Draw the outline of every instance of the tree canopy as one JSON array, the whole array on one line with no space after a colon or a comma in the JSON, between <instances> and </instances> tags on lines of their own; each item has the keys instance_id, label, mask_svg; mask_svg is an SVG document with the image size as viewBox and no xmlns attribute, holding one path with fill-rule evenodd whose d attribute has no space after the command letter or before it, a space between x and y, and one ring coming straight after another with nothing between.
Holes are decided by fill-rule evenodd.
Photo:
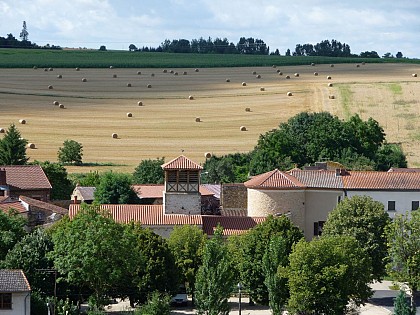
<instances>
[{"instance_id":1,"label":"tree canopy","mask_svg":"<svg viewBox=\"0 0 420 315\"><path fill-rule=\"evenodd\" d=\"M380 281L386 274L386 263L385 259L387 255L387 242L384 233L387 226L390 222L390 218L386 212L382 203L374 200L370 197L366 196L355 196L351 198L346 198L338 204L334 210L329 213L327 220L323 227L323 236L336 235L340 235L353 236L359 243L360 248L364 249L367 255L371 258L372 266L372 280L376 280Z\"/></svg>"},{"instance_id":2,"label":"tree canopy","mask_svg":"<svg viewBox=\"0 0 420 315\"><path fill-rule=\"evenodd\" d=\"M66 169L60 164L56 163L52 163L48 161L40 162L35 160L34 164L40 165L47 177L52 186L51 195L51 200L66 200L70 199L70 196L74 188L74 186L68 178L68 174Z\"/></svg>"},{"instance_id":3,"label":"tree canopy","mask_svg":"<svg viewBox=\"0 0 420 315\"><path fill-rule=\"evenodd\" d=\"M80 165L82 164L83 148L82 144L74 140L65 140L63 144L63 147L60 147L57 154L58 154L58 159L60 163L65 164L71 164Z\"/></svg>"},{"instance_id":4,"label":"tree canopy","mask_svg":"<svg viewBox=\"0 0 420 315\"><path fill-rule=\"evenodd\" d=\"M29 159L26 155L26 146L29 142L27 140L22 138L20 133L14 124L11 124L7 130L4 137L0 141L0 165L25 165Z\"/></svg>"},{"instance_id":5,"label":"tree canopy","mask_svg":"<svg viewBox=\"0 0 420 315\"><path fill-rule=\"evenodd\" d=\"M138 198L136 194L131 187L132 179L130 175L122 173L114 173L110 171L101 175L99 184L96 189L94 195L96 203L103 204L133 204L138 202Z\"/></svg>"},{"instance_id":6,"label":"tree canopy","mask_svg":"<svg viewBox=\"0 0 420 315\"><path fill-rule=\"evenodd\" d=\"M0 210L0 260L4 259L9 251L14 247L16 243L20 241L26 234L24 227L26 224L26 220L18 213L12 209L9 213L6 213L2 210Z\"/></svg>"},{"instance_id":7,"label":"tree canopy","mask_svg":"<svg viewBox=\"0 0 420 315\"><path fill-rule=\"evenodd\" d=\"M142 160L136 168L133 174L133 184L163 184L164 180L164 172L161 166L164 162L163 156L162 158Z\"/></svg>"}]
</instances>

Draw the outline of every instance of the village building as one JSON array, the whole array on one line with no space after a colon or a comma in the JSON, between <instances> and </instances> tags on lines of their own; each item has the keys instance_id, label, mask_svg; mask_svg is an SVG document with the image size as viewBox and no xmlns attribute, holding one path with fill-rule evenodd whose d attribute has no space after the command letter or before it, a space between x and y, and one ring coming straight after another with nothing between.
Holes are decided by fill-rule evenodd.
<instances>
[{"instance_id":1,"label":"village building","mask_svg":"<svg viewBox=\"0 0 420 315\"><path fill-rule=\"evenodd\" d=\"M9 315L30 315L30 301L31 289L28 281L23 271L22 270L0 269L0 314Z\"/></svg>"}]
</instances>

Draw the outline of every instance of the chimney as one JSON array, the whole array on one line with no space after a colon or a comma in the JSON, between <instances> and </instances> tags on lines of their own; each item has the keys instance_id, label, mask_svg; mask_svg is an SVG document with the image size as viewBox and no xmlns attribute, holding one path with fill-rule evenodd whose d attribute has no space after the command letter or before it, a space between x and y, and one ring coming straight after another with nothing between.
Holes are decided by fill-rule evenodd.
<instances>
[{"instance_id":1,"label":"chimney","mask_svg":"<svg viewBox=\"0 0 420 315\"><path fill-rule=\"evenodd\" d=\"M6 169L4 168L0 168L0 186L5 186L7 185L6 176Z\"/></svg>"},{"instance_id":2,"label":"chimney","mask_svg":"<svg viewBox=\"0 0 420 315\"><path fill-rule=\"evenodd\" d=\"M77 195L74 195L73 198L74 198L73 202L74 204L78 204L78 199Z\"/></svg>"}]
</instances>

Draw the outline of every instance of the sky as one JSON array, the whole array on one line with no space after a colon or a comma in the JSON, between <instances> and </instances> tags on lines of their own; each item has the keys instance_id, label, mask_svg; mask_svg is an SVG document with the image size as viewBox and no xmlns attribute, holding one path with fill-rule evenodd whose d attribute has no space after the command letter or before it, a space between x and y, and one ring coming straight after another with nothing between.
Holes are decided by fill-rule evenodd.
<instances>
[{"instance_id":1,"label":"sky","mask_svg":"<svg viewBox=\"0 0 420 315\"><path fill-rule=\"evenodd\" d=\"M247 0L0 0L0 36L5 37L11 32L18 39L24 21L26 21L30 41L40 45L50 44L65 47L82 47L98 49L103 44L107 49L128 50L129 45L157 47L166 39L172 39L225 38L237 45L240 37L251 37L261 39L269 46L271 52L278 49L283 56L287 49L294 51L296 44L315 44L327 39L349 44L352 53L357 54L366 51L375 51L381 56L388 52L395 56L398 52L402 52L404 57L420 58L420 0Z\"/></svg>"}]
</instances>

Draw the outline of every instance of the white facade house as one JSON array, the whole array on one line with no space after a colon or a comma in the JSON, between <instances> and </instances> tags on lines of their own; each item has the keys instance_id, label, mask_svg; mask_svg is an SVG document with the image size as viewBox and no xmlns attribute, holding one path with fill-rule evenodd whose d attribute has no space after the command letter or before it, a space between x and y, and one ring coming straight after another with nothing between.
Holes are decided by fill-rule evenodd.
<instances>
[{"instance_id":1,"label":"white facade house","mask_svg":"<svg viewBox=\"0 0 420 315\"><path fill-rule=\"evenodd\" d=\"M350 198L354 196L368 196L384 204L384 209L392 218L397 214L401 214L419 209L420 193L420 169L397 169L387 172L361 171L347 171L343 169L329 170L322 169L308 170L293 169L287 172L276 170L259 175L244 183L248 192L248 215L261 216L287 214L294 223L303 230L306 239L322 234L322 227L329 214L343 198Z\"/></svg>"},{"instance_id":2,"label":"white facade house","mask_svg":"<svg viewBox=\"0 0 420 315\"><path fill-rule=\"evenodd\" d=\"M31 291L30 286L22 270L0 269L0 314L5 315L30 315L30 297Z\"/></svg>"}]
</instances>

